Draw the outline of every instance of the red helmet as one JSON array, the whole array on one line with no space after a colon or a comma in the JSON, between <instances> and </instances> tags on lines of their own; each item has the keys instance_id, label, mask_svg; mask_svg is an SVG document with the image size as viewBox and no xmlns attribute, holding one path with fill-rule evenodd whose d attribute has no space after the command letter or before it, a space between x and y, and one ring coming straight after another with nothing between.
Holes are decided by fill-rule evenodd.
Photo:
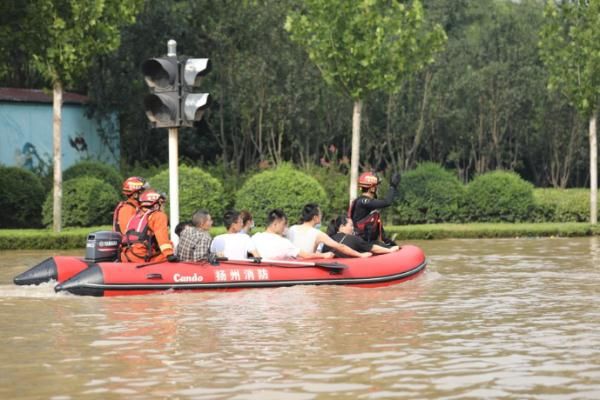
<instances>
[{"instance_id":1,"label":"red helmet","mask_svg":"<svg viewBox=\"0 0 600 400\"><path fill-rule=\"evenodd\" d=\"M122 187L122 191L124 195L129 196L133 194L141 191L149 187L146 182L142 177L133 176L126 179L123 183Z\"/></svg>"},{"instance_id":2,"label":"red helmet","mask_svg":"<svg viewBox=\"0 0 600 400\"><path fill-rule=\"evenodd\" d=\"M362 188L366 188L368 189L377 186L379 183L379 179L374 173L370 172L364 172L359 176L358 181L358 186Z\"/></svg>"},{"instance_id":3,"label":"red helmet","mask_svg":"<svg viewBox=\"0 0 600 400\"><path fill-rule=\"evenodd\" d=\"M152 189L151 189L144 191L141 195L139 199L140 206L149 208L153 206L159 202L163 197L161 194Z\"/></svg>"}]
</instances>

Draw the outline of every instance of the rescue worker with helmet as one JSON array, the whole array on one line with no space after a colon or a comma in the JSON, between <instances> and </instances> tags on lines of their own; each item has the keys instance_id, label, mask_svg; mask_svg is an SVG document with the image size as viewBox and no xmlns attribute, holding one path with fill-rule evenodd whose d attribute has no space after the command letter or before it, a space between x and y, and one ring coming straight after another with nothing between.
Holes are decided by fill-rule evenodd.
<instances>
[{"instance_id":1,"label":"rescue worker with helmet","mask_svg":"<svg viewBox=\"0 0 600 400\"><path fill-rule=\"evenodd\" d=\"M122 194L128 198L125 200L120 202L115 209L113 215L113 231L118 233L125 234L125 230L130 219L135 215L139 205L139 196L148 186L144 178L134 176L126 179L122 185Z\"/></svg>"},{"instance_id":2,"label":"rescue worker with helmet","mask_svg":"<svg viewBox=\"0 0 600 400\"><path fill-rule=\"evenodd\" d=\"M165 261L174 262L179 260L174 254L173 245L169 238L168 218L163 209L166 198L164 194L159 193L152 189L148 189L141 194L139 198L140 205L137 212L130 220L126 228L126 232L123 236L121 258L121 262L158 262Z\"/></svg>"},{"instance_id":3,"label":"rescue worker with helmet","mask_svg":"<svg viewBox=\"0 0 600 400\"><path fill-rule=\"evenodd\" d=\"M362 194L351 203L348 211L348 215L353 221L357 236L361 237L366 241L370 243L376 243L380 245L391 246L396 245L393 241L385 236L381 217L380 210L391 205L394 201L398 194L398 186L400 182L400 176L397 172L393 176L390 183L390 189L384 199L377 199L378 187L381 181L373 172L364 172L359 176L358 185Z\"/></svg>"}]
</instances>

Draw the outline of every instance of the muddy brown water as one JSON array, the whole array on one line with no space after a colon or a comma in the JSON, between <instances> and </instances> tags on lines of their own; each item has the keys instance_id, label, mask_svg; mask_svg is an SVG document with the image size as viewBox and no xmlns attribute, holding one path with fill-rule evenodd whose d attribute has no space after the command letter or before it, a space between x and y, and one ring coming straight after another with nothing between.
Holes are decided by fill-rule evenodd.
<instances>
[{"instance_id":1,"label":"muddy brown water","mask_svg":"<svg viewBox=\"0 0 600 400\"><path fill-rule=\"evenodd\" d=\"M187 399L480 399L600 399L600 237L567 239L563 238L482 240L453 240L416 242L428 255L429 265L425 273L414 280L386 288L366 289L331 286L304 286L231 292L179 293L111 298L89 298L54 293L52 283L29 288L13 286L12 277L53 253L48 251L0 251L0 399L137 399L160 398ZM78 251L61 254L82 254Z\"/></svg>"}]
</instances>

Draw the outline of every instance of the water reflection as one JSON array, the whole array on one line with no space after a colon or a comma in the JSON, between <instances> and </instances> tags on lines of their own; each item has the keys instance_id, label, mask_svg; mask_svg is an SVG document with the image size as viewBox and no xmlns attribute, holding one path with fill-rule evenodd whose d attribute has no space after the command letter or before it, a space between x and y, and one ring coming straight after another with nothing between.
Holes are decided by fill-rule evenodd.
<instances>
[{"instance_id":1,"label":"water reflection","mask_svg":"<svg viewBox=\"0 0 600 400\"><path fill-rule=\"evenodd\" d=\"M19 254L0 253L5 268L0 269L0 316L3 322L2 334L3 361L0 365L0 398L106 398L259 399L400 398L600 398L600 309L598 257L598 238L575 239L452 240L421 243L430 259L430 268L417 279L387 288L368 289L328 286L252 290L232 292L183 293L117 298L87 298L54 294L50 285L33 288L17 288L9 284L13 275L25 269Z\"/></svg>"}]
</instances>

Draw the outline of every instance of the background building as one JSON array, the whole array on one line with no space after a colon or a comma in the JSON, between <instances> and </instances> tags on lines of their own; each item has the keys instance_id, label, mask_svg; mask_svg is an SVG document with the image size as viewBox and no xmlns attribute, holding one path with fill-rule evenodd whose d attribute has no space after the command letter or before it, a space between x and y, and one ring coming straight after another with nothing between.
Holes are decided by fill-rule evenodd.
<instances>
[{"instance_id":1,"label":"background building","mask_svg":"<svg viewBox=\"0 0 600 400\"><path fill-rule=\"evenodd\" d=\"M53 142L53 127L52 96L41 90L6 88L0 88L0 164L22 167L35 172L45 172L52 166ZM85 96L72 93L64 93L62 112L62 162L63 170L83 159L98 160L118 167L120 158L119 129L116 116L109 120L99 122L86 116L88 98Z\"/></svg>"}]
</instances>

